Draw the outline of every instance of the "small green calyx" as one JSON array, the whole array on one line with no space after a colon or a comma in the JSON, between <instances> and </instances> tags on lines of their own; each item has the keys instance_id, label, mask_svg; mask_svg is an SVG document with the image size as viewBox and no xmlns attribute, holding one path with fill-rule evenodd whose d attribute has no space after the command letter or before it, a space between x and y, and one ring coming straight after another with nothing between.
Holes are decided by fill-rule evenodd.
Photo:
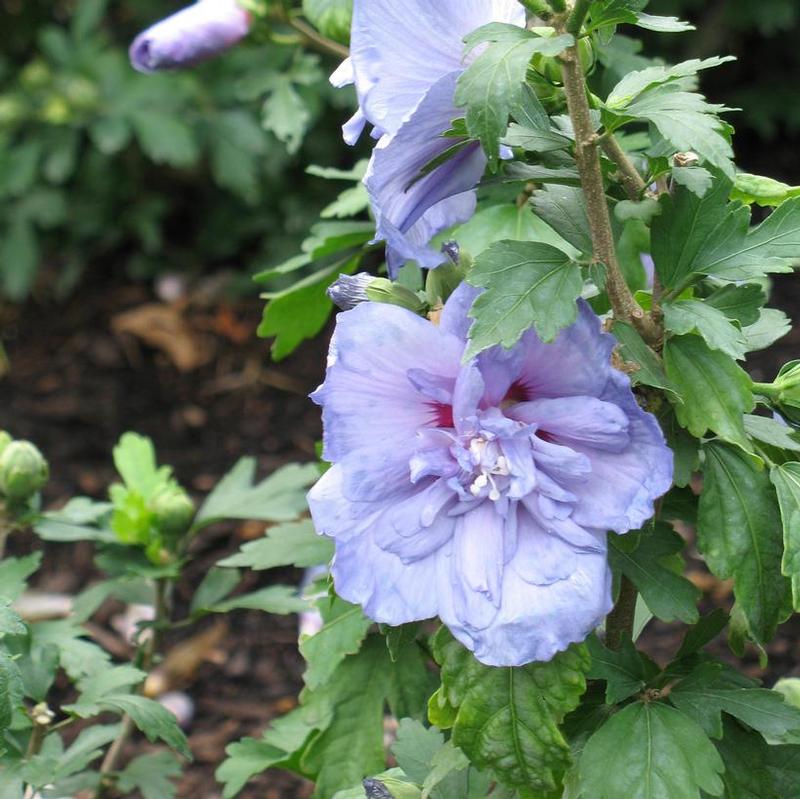
<instances>
[{"instance_id":1,"label":"small green calyx","mask_svg":"<svg viewBox=\"0 0 800 799\"><path fill-rule=\"evenodd\" d=\"M25 441L11 441L7 434L1 434L0 440L0 490L10 501L19 502L28 500L46 484L49 477L49 467L43 455L32 443Z\"/></svg>"},{"instance_id":2,"label":"small green calyx","mask_svg":"<svg viewBox=\"0 0 800 799\"><path fill-rule=\"evenodd\" d=\"M771 383L753 383L753 390L767 398L776 410L796 425L800 423L800 360L795 360L784 365L775 380Z\"/></svg>"},{"instance_id":3,"label":"small green calyx","mask_svg":"<svg viewBox=\"0 0 800 799\"><path fill-rule=\"evenodd\" d=\"M370 301L396 305L407 309L419 315L424 315L427 310L426 304L411 290L399 284L384 278L375 278L366 289L367 296Z\"/></svg>"},{"instance_id":4,"label":"small green calyx","mask_svg":"<svg viewBox=\"0 0 800 799\"><path fill-rule=\"evenodd\" d=\"M184 535L190 529L195 513L195 508L194 504L186 492L180 487L176 485L168 485L161 488L151 499L150 506L155 516L155 523L162 535L168 538L178 538Z\"/></svg>"}]
</instances>

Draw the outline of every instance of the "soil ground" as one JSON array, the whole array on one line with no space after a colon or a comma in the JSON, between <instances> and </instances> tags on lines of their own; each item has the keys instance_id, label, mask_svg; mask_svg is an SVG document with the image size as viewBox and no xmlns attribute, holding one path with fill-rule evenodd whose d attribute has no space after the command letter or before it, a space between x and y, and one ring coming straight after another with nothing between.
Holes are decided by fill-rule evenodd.
<instances>
[{"instance_id":1,"label":"soil ground","mask_svg":"<svg viewBox=\"0 0 800 799\"><path fill-rule=\"evenodd\" d=\"M254 335L262 307L256 299L160 305L155 314L169 334L159 340L146 320L141 336L124 333L120 315L158 302L147 287L126 285L112 278L94 281L65 305L30 304L0 312L0 332L12 366L0 383L0 425L18 437L34 439L50 459L53 477L44 496L48 507L58 506L77 493L102 499L114 475L109 453L122 432L132 429L155 439L160 462L171 464L180 481L200 498L242 454L256 455L263 474L286 462L312 460L321 427L316 407L305 397L322 378L327 335L305 345L280 365L269 362L267 344ZM194 640L204 656L180 686L194 701L194 719L187 729L195 759L180 782L180 798L211 799L221 795L212 775L230 741L259 733L271 719L292 707L301 684L302 662L296 647L296 619L236 611L220 629ZM48 545L37 589L74 595L95 579L90 545ZM263 530L257 524L222 525L203 533L193 546L197 557L178 593L180 603L211 565ZM785 624L770 648L769 668L762 672L755 653L748 653L744 668L770 685L780 676L800 675L800 620ZM242 795L248 799L302 799L310 794L309 786L276 771L255 779ZM759 354L747 365L756 378L770 379L779 366L800 353L800 328L767 354ZM653 622L644 633L643 646L657 660L665 661L679 644L678 627ZM690 567L697 583L705 590L704 608L731 605L730 587L713 579L695 559ZM96 621L92 633L123 656L126 644L112 628L113 605ZM790 276L778 283L775 304L791 313L800 309L800 282ZM270 581L298 581L299 572L253 575L250 590ZM18 555L39 545L30 537L15 539L12 550ZM133 756L148 747L138 739L130 744L126 756ZM201 365L184 372L177 368L174 361ZM728 647L721 640L714 645L723 656Z\"/></svg>"}]
</instances>

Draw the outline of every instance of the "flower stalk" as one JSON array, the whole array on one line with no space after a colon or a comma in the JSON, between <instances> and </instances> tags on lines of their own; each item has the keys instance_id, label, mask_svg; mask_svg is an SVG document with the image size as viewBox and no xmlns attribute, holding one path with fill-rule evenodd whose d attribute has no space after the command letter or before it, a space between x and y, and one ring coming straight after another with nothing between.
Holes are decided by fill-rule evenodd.
<instances>
[{"instance_id":1,"label":"flower stalk","mask_svg":"<svg viewBox=\"0 0 800 799\"><path fill-rule=\"evenodd\" d=\"M606 618L606 646L613 651L619 650L624 642L632 640L637 598L637 590L629 578L623 575L620 582L620 590L618 598L611 612Z\"/></svg>"},{"instance_id":2,"label":"flower stalk","mask_svg":"<svg viewBox=\"0 0 800 799\"><path fill-rule=\"evenodd\" d=\"M661 337L659 328L637 303L626 283L616 254L610 216L606 199L599 154L599 138L593 127L586 89L586 85L576 44L562 53L564 86L569 113L575 133L575 158L585 198L593 245L593 254L595 262L604 264L606 268L606 287L615 317L619 320L632 324L649 344L656 345ZM562 30L574 34L576 21L579 31L589 4L578 2Z\"/></svg>"}]
</instances>

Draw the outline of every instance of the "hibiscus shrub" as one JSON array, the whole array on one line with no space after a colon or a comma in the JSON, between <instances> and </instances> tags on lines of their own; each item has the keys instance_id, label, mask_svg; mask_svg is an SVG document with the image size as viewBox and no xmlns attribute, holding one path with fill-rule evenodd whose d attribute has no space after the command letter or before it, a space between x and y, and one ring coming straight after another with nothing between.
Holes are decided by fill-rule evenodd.
<instances>
[{"instance_id":1,"label":"hibiscus shrub","mask_svg":"<svg viewBox=\"0 0 800 799\"><path fill-rule=\"evenodd\" d=\"M764 660L777 629L800 605L800 362L787 363L772 383L754 382L745 369L747 354L770 346L791 329L785 314L767 307L771 274L790 272L800 257L800 200L796 187L736 170L728 110L697 92L700 73L728 62L723 56L629 71L616 29L677 34L691 27L676 18L646 14L647 0L354 0L309 1L283 18L313 46L340 52L334 38L350 25L349 55L331 77L334 86L354 85L359 107L342 130L348 144L370 135L375 141L370 162L316 173L349 183L295 256L259 276L269 290L262 330L278 359L321 330L336 303L339 307L324 382L311 398L323 408L322 474L307 495L311 519L272 529L210 572L208 593L233 583L221 570L291 564L310 568L305 594L317 613L303 624L299 649L308 663L298 706L261 735L231 744L217 774L229 799L266 768L283 768L315 782L315 799L482 799L565 799L794 797L800 784L800 702L792 680L768 690L708 650L725 629L734 656L754 647ZM135 67L146 70L186 66L228 47L275 4L203 1L140 36L131 51ZM112 492L112 531L154 564L174 545L155 517L162 492L178 504L181 493L165 474L160 485L127 483ZM19 691L14 696L19 769L29 768L57 727ZM685 574L683 552L690 534L710 572L733 585L734 606L712 609ZM636 642L653 618L684 625L681 646L657 663ZM234 498L207 517L249 513L238 475L220 484ZM115 758L101 773L99 790L127 790ZM156 594L155 630L172 624Z\"/></svg>"}]
</instances>

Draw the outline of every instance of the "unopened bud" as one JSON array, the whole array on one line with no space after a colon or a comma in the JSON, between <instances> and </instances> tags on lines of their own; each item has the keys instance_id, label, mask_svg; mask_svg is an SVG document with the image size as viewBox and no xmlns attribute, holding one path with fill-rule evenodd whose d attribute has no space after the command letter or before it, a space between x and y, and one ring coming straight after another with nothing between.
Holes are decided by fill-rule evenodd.
<instances>
[{"instance_id":1,"label":"unopened bud","mask_svg":"<svg viewBox=\"0 0 800 799\"><path fill-rule=\"evenodd\" d=\"M13 439L6 431L0 431L0 456L1 456L6 447L11 443L12 443Z\"/></svg>"},{"instance_id":2,"label":"unopened bud","mask_svg":"<svg viewBox=\"0 0 800 799\"><path fill-rule=\"evenodd\" d=\"M350 310L360 303L368 301L367 288L376 278L368 273L363 272L353 275L341 274L337 280L327 289L327 296L342 310Z\"/></svg>"},{"instance_id":3,"label":"unopened bud","mask_svg":"<svg viewBox=\"0 0 800 799\"><path fill-rule=\"evenodd\" d=\"M48 464L39 450L32 443L25 441L13 441L5 446L0 457L0 491L9 499L15 501L23 501L28 499L41 489L47 482L49 475Z\"/></svg>"},{"instance_id":4,"label":"unopened bud","mask_svg":"<svg viewBox=\"0 0 800 799\"><path fill-rule=\"evenodd\" d=\"M150 502L150 508L154 514L157 527L162 534L169 538L177 538L185 534L189 529L195 514L195 506L191 499L183 489L175 485L171 485L163 488L157 492Z\"/></svg>"},{"instance_id":5,"label":"unopened bud","mask_svg":"<svg viewBox=\"0 0 800 799\"><path fill-rule=\"evenodd\" d=\"M248 34L251 23L251 15L234 0L197 0L199 1L157 23L136 37L129 50L132 65L138 71L147 73L190 66L210 58L234 45Z\"/></svg>"}]
</instances>

